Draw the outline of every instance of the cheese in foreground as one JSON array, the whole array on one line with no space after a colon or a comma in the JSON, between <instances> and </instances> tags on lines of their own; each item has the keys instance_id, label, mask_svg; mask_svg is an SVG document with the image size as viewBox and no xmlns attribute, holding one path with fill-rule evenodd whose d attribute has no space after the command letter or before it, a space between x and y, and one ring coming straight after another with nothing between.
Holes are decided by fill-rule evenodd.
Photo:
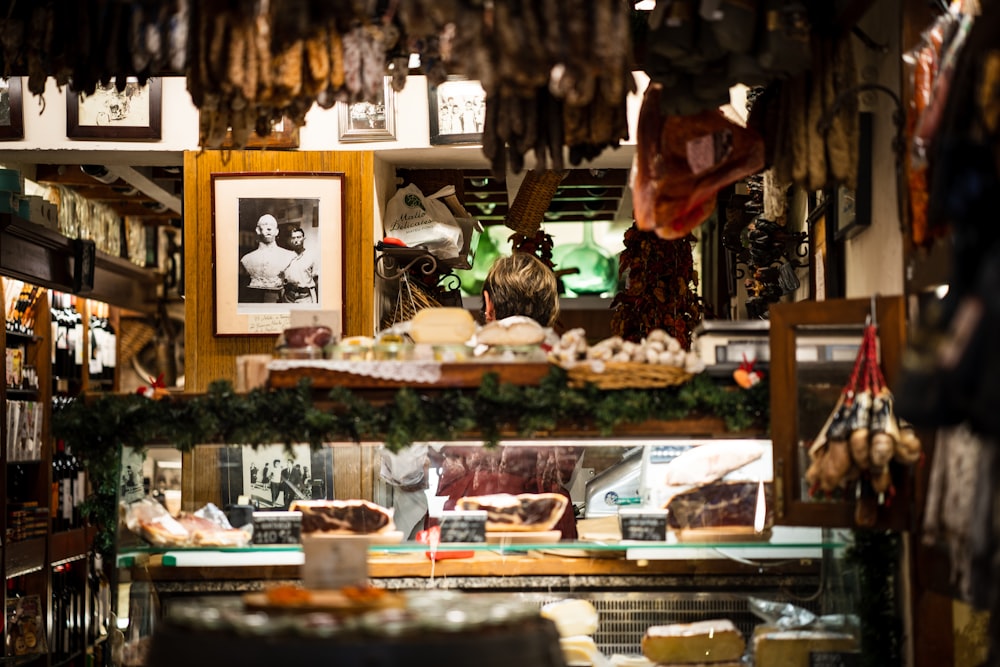
<instances>
[{"instance_id":1,"label":"cheese in foreground","mask_svg":"<svg viewBox=\"0 0 1000 667\"><path fill-rule=\"evenodd\" d=\"M729 619L717 619L685 624L675 624L652 626L647 629L642 640L642 654L654 663L686 665L711 662L736 661L744 654L746 645L743 636Z\"/></svg>"},{"instance_id":2,"label":"cheese in foreground","mask_svg":"<svg viewBox=\"0 0 1000 667\"><path fill-rule=\"evenodd\" d=\"M596 633L599 625L599 614L591 602L581 599L566 599L545 604L541 609L541 615L553 621L556 625L560 637L570 637L580 635L592 635Z\"/></svg>"},{"instance_id":3,"label":"cheese in foreground","mask_svg":"<svg viewBox=\"0 0 1000 667\"><path fill-rule=\"evenodd\" d=\"M755 663L756 667L810 667L810 652L854 651L859 648L856 640L848 634L818 631L789 630L759 634L753 641Z\"/></svg>"},{"instance_id":4,"label":"cheese in foreground","mask_svg":"<svg viewBox=\"0 0 1000 667\"><path fill-rule=\"evenodd\" d=\"M604 659L592 637L584 635L560 638L560 647L567 665L571 667L584 667L604 664Z\"/></svg>"}]
</instances>

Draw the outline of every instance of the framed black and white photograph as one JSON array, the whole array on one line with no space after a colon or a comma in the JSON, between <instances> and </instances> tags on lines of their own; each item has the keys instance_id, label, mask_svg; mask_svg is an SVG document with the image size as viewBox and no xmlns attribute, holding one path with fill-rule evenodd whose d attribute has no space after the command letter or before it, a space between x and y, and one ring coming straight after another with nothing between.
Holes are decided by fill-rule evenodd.
<instances>
[{"instance_id":1,"label":"framed black and white photograph","mask_svg":"<svg viewBox=\"0 0 1000 667\"><path fill-rule=\"evenodd\" d=\"M24 139L22 89L20 77L15 76L7 79L0 79L0 141Z\"/></svg>"},{"instance_id":2,"label":"framed black and white photograph","mask_svg":"<svg viewBox=\"0 0 1000 667\"><path fill-rule=\"evenodd\" d=\"M243 495L248 496L252 504L263 509L287 509L293 500L304 500L311 499L313 495L313 476L312 455L309 445L293 445L290 450L283 445L270 445L244 448L242 460L243 482Z\"/></svg>"},{"instance_id":3,"label":"framed black and white photograph","mask_svg":"<svg viewBox=\"0 0 1000 667\"><path fill-rule=\"evenodd\" d=\"M212 190L215 315L216 336L278 334L289 326L291 310L343 310L343 174L330 172L278 172L274 173L220 173L212 175Z\"/></svg>"},{"instance_id":4,"label":"framed black and white photograph","mask_svg":"<svg viewBox=\"0 0 1000 667\"><path fill-rule=\"evenodd\" d=\"M343 143L350 143L376 141L395 141L395 93L390 84L390 77L385 77L380 100L373 102L361 102L350 104L338 102L339 118L339 140Z\"/></svg>"},{"instance_id":5,"label":"framed black and white photograph","mask_svg":"<svg viewBox=\"0 0 1000 667\"><path fill-rule=\"evenodd\" d=\"M298 444L287 447L283 444L264 445L228 445L218 449L218 462L220 495L218 499L219 506L250 503L259 509L286 509L294 499L332 499L334 495L333 462L332 450L328 448L313 449L307 444Z\"/></svg>"},{"instance_id":6,"label":"framed black and white photograph","mask_svg":"<svg viewBox=\"0 0 1000 667\"><path fill-rule=\"evenodd\" d=\"M141 450L130 447L122 447L120 478L120 502L129 503L142 499L147 493L144 477L144 472L145 455Z\"/></svg>"},{"instance_id":7,"label":"framed black and white photograph","mask_svg":"<svg viewBox=\"0 0 1000 667\"><path fill-rule=\"evenodd\" d=\"M98 85L92 94L77 94L70 92L66 95L67 105L67 137L73 139L161 139L162 81L158 78L151 78L142 86L135 77L129 77L123 90L118 89L113 78L110 83Z\"/></svg>"},{"instance_id":8,"label":"framed black and white photograph","mask_svg":"<svg viewBox=\"0 0 1000 667\"><path fill-rule=\"evenodd\" d=\"M486 94L479 81L452 77L436 86L430 86L428 90L429 102L430 144L435 145L465 143L476 144L481 143L485 117Z\"/></svg>"}]
</instances>

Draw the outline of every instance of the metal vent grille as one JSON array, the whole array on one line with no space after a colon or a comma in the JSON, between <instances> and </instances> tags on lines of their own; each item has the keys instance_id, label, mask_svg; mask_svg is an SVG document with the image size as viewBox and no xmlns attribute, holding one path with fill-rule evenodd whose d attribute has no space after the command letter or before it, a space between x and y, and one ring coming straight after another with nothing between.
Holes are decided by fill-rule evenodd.
<instances>
[{"instance_id":1,"label":"metal vent grille","mask_svg":"<svg viewBox=\"0 0 1000 667\"><path fill-rule=\"evenodd\" d=\"M607 656L615 654L641 654L641 638L649 626L674 623L688 623L703 620L725 618L731 620L749 641L754 628L762 621L750 612L746 594L720 592L704 593L652 593L640 592L618 593L580 592L575 594L553 595L530 593L520 593L521 597L538 603L539 607L548 602L566 598L588 599L600 614L600 626L594 638L599 649ZM818 613L818 603L766 595L768 599L789 602Z\"/></svg>"}]
</instances>

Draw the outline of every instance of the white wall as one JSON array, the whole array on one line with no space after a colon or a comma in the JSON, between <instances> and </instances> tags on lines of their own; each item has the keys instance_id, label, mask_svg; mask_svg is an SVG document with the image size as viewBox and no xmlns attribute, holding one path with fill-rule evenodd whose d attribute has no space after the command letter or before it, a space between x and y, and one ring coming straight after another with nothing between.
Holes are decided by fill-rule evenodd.
<instances>
[{"instance_id":1,"label":"white wall","mask_svg":"<svg viewBox=\"0 0 1000 667\"><path fill-rule=\"evenodd\" d=\"M141 166L182 164L184 151L199 150L198 139L199 112L192 102L183 77L164 77L163 85L162 139L153 141L112 141L74 140L66 138L66 100L68 88L59 89L52 78L48 79L44 95L40 99L27 93L26 80L22 81L25 138L21 141L0 143L0 162L9 164L72 163L123 164ZM339 139L339 111L337 107L325 109L315 106L307 113L304 126L300 128L300 151L375 151L379 158L395 166L474 168L487 168L489 164L478 145L460 146L434 146L430 145L428 90L425 76L410 76L403 91L395 94L395 140L341 143ZM638 92L629 97L630 137L618 151L608 151L596 160L583 166L628 167L633 154L635 121L647 79L641 72L636 74Z\"/></svg>"},{"instance_id":2,"label":"white wall","mask_svg":"<svg viewBox=\"0 0 1000 667\"><path fill-rule=\"evenodd\" d=\"M873 144L872 227L845 243L846 279L846 297L862 297L877 293L887 295L902 294L904 290L904 238L901 232L897 201L896 165L891 143L896 131L892 122L893 104L885 93L869 92L859 97L863 110L875 110L872 144ZM900 79L900 12L897 0L874 3L859 24L876 42L890 46L887 54L882 54L862 46L856 49L860 79L885 85L898 91Z\"/></svg>"}]
</instances>

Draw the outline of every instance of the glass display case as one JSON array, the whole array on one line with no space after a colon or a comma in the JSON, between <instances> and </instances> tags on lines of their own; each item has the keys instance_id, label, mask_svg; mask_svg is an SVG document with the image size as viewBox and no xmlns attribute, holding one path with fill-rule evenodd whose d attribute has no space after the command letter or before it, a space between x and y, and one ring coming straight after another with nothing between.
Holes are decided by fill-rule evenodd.
<instances>
[{"instance_id":1,"label":"glass display case","mask_svg":"<svg viewBox=\"0 0 1000 667\"><path fill-rule=\"evenodd\" d=\"M300 487L309 498L366 499L405 517L414 502L427 511L406 535L368 540L367 573L372 586L403 595L446 590L496 601L513 600L535 607L567 597L588 599L601 614L595 642L604 655L639 653L642 634L652 624L723 617L732 619L747 637L760 621L749 609L749 597L790 602L818 614L850 613L854 604L854 577L842 558L852 539L847 531L773 525L771 443L763 437L590 437L502 441L498 450L487 450L477 441L417 443L428 451L423 479L404 485L381 465L387 451L377 443L331 443L316 450L270 446L199 445L190 454L154 447L146 449L146 462L137 464L148 477L172 458L183 459L181 507L193 512L211 503L223 508L247 502L269 512L286 508L287 487L273 495L263 469L309 467L309 483ZM278 587L300 584L306 555L300 543L233 547L153 546L121 523L117 540L116 596L118 619L130 664L145 664L153 633L164 618L196 623L205 609L240 609L247 596ZM547 534L487 534L482 542L428 544L418 532L447 514L448 496L437 494L463 454L483 455L487 461L470 474L511 474L515 460L532 462L519 471L535 481L550 474L567 496L576 535L570 540ZM661 509L664 500L650 491L668 471L670 460L704 447L760 448L760 456L712 480L719 484L751 485L762 492L751 499L752 516L762 501L766 519L756 532L752 524L685 535L680 526L668 524L661 539L622 540L617 509ZM562 474L547 467L563 462Z\"/></svg>"}]
</instances>

